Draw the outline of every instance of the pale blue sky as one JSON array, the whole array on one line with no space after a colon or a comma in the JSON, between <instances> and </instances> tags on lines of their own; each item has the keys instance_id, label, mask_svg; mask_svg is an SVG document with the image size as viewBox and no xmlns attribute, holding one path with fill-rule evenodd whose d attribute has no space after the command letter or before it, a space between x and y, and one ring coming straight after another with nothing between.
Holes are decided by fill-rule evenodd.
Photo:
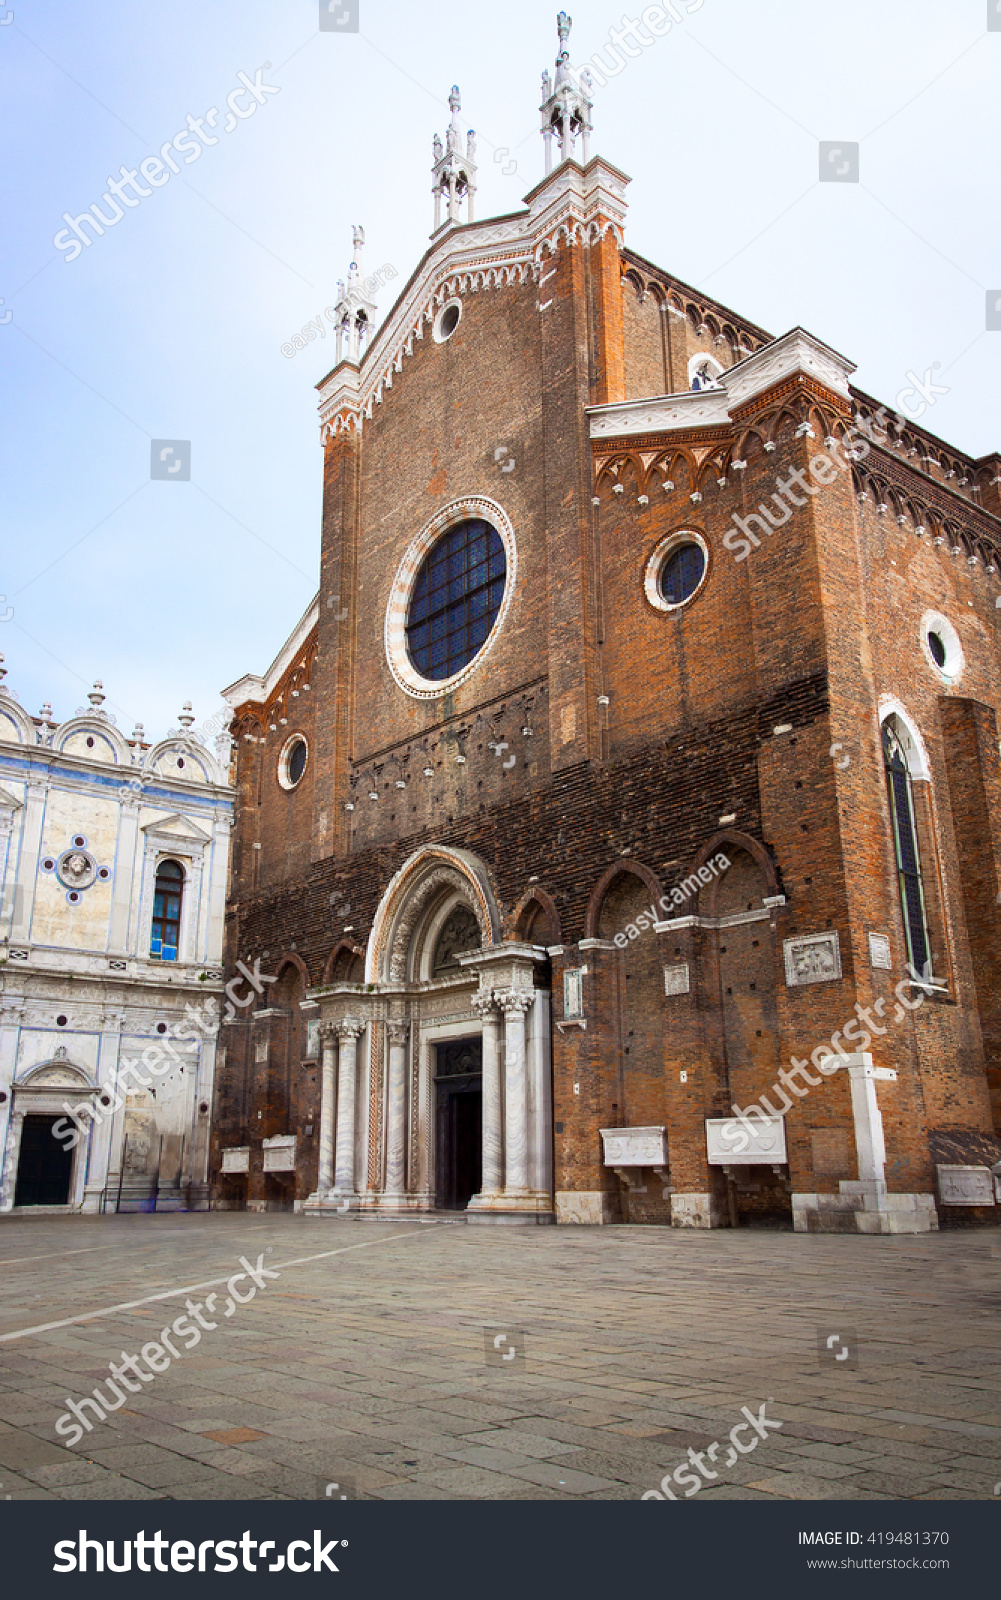
<instances>
[{"instance_id":1,"label":"pale blue sky","mask_svg":"<svg viewBox=\"0 0 1001 1600\"><path fill-rule=\"evenodd\" d=\"M449 85L461 85L463 126L477 129L481 216L514 209L543 172L537 110L541 70L555 61L555 5L519 0L498 9L361 0L358 34L318 32L318 0L177 0L167 8L112 0L13 0L1 33L4 253L0 274L3 425L0 435L0 640L13 690L32 713L50 698L57 718L72 714L98 676L121 727L162 734L189 697L200 723L218 709L223 685L266 666L309 601L317 582L321 470L313 386L333 362L329 337L287 360L280 346L332 301L350 257L351 223L367 228L367 270L392 263L403 285L428 242L432 133L446 128ZM912 369L950 387L922 422L974 454L1001 447L1001 333L985 333L985 291L1000 286L1001 31L987 32L987 0L757 0L674 2L681 19L596 93L594 148L631 174L628 244L778 334L799 323L858 362L857 383L891 403ZM219 140L70 262L52 244L64 211L77 215L102 197L109 175L134 166L215 105ZM575 7L571 54L578 65L602 47L624 11L592 0ZM818 184L818 139L861 140L860 184ZM191 482L150 482L150 438L192 440ZM224 134L225 97L269 61L263 79L281 90Z\"/></svg>"}]
</instances>

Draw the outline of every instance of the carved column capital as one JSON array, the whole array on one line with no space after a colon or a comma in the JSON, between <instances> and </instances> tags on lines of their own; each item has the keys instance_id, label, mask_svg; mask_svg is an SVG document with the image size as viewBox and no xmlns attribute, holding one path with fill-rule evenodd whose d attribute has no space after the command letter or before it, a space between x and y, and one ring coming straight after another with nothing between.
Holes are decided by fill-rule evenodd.
<instances>
[{"instance_id":1,"label":"carved column capital","mask_svg":"<svg viewBox=\"0 0 1001 1600\"><path fill-rule=\"evenodd\" d=\"M365 1025L363 1021L353 1016L346 1016L338 1021L335 1025L336 1031L339 1037L346 1040L357 1040L364 1030Z\"/></svg>"},{"instance_id":2,"label":"carved column capital","mask_svg":"<svg viewBox=\"0 0 1001 1600\"><path fill-rule=\"evenodd\" d=\"M317 1031L321 1041L330 1041L336 1039L337 1035L337 1026L332 1022L320 1022Z\"/></svg>"},{"instance_id":3,"label":"carved column capital","mask_svg":"<svg viewBox=\"0 0 1001 1600\"><path fill-rule=\"evenodd\" d=\"M496 1013L497 1005L497 998L492 990L480 990L470 999L470 1008L480 1016L481 1020L485 1021Z\"/></svg>"},{"instance_id":4,"label":"carved column capital","mask_svg":"<svg viewBox=\"0 0 1001 1600\"><path fill-rule=\"evenodd\" d=\"M534 991L512 988L494 991L494 999L506 1016L523 1016L532 1005L534 998Z\"/></svg>"},{"instance_id":5,"label":"carved column capital","mask_svg":"<svg viewBox=\"0 0 1001 1600\"><path fill-rule=\"evenodd\" d=\"M407 1042L409 1033L409 1023L402 1019L389 1019L386 1024L387 1033L390 1045L395 1046L405 1046Z\"/></svg>"}]
</instances>

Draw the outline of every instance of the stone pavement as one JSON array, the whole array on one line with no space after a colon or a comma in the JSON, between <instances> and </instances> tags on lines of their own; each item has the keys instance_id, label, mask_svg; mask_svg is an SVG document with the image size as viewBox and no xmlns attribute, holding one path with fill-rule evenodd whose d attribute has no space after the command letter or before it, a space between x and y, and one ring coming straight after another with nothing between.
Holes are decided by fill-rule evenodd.
<instances>
[{"instance_id":1,"label":"stone pavement","mask_svg":"<svg viewBox=\"0 0 1001 1600\"><path fill-rule=\"evenodd\" d=\"M634 1499L718 1440L701 1499L984 1499L1001 1479L1000 1235L982 1230L889 1239L749 1230L696 1233L652 1227L534 1228L222 1214L4 1219L0 1224L0 1495L20 1499L301 1499L344 1494L383 1499ZM108 1363L137 1352L183 1311L186 1295L150 1299L195 1284L194 1303L216 1291L216 1327L69 1450L53 1427L66 1406L109 1378ZM784 1425L727 1468L729 1429L762 1406ZM261 1254L278 1277L224 1317L225 1279Z\"/></svg>"}]
</instances>

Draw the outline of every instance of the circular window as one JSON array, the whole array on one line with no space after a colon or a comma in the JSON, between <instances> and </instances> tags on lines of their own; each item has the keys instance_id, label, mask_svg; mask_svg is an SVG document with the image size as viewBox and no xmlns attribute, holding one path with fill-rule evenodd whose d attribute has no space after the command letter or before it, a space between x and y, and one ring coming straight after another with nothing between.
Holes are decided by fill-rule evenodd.
<instances>
[{"instance_id":1,"label":"circular window","mask_svg":"<svg viewBox=\"0 0 1001 1600\"><path fill-rule=\"evenodd\" d=\"M433 326L433 337L436 342L441 343L446 342L454 332L459 323L462 313L462 302L457 299L452 299L445 304L439 312Z\"/></svg>"},{"instance_id":2,"label":"circular window","mask_svg":"<svg viewBox=\"0 0 1001 1600\"><path fill-rule=\"evenodd\" d=\"M961 675L965 665L965 658L957 632L946 617L936 612L926 612L921 620L921 641L926 660L940 678L950 683L956 681Z\"/></svg>"},{"instance_id":3,"label":"circular window","mask_svg":"<svg viewBox=\"0 0 1001 1600\"><path fill-rule=\"evenodd\" d=\"M644 581L646 597L655 608L664 611L674 611L685 605L700 591L707 577L709 565L708 547L703 537L693 530L680 530L666 537L655 549L647 565Z\"/></svg>"},{"instance_id":4,"label":"circular window","mask_svg":"<svg viewBox=\"0 0 1001 1600\"><path fill-rule=\"evenodd\" d=\"M279 758L278 771L279 782L287 791L295 788L301 779L306 767L308 755L308 747L306 741L301 734L295 734L286 743Z\"/></svg>"},{"instance_id":5,"label":"circular window","mask_svg":"<svg viewBox=\"0 0 1001 1600\"><path fill-rule=\"evenodd\" d=\"M415 539L398 567L386 612L385 643L388 662L398 685L414 697L429 699L455 687L473 671L500 630L512 596L516 574L516 551L511 523L499 506L485 497L472 496L438 512Z\"/></svg>"},{"instance_id":6,"label":"circular window","mask_svg":"<svg viewBox=\"0 0 1001 1600\"><path fill-rule=\"evenodd\" d=\"M473 660L488 637L499 610L505 587L506 563L503 545L495 529L483 519L467 519L455 525L437 541L420 566L410 597L405 626L407 653L416 671L426 680L438 681L452 677Z\"/></svg>"},{"instance_id":7,"label":"circular window","mask_svg":"<svg viewBox=\"0 0 1001 1600\"><path fill-rule=\"evenodd\" d=\"M662 566L659 579L660 592L667 604L673 606L681 605L693 596L700 585L705 571L705 556L700 546L693 542L675 547Z\"/></svg>"}]
</instances>

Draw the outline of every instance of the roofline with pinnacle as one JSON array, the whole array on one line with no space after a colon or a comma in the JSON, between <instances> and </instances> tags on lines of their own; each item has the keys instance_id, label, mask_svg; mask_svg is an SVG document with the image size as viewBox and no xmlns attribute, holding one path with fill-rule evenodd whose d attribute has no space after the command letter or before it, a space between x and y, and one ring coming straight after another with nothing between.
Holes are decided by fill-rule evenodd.
<instances>
[{"instance_id":1,"label":"roofline with pinnacle","mask_svg":"<svg viewBox=\"0 0 1001 1600\"><path fill-rule=\"evenodd\" d=\"M561 235L569 243L600 238L611 228L622 249L628 176L603 158L594 156L585 167L571 157L525 195L525 210L480 222L458 224L439 230L359 363L343 361L318 383L321 442L332 433L361 427L392 386L392 380L448 295L538 279L545 250L554 250Z\"/></svg>"}]
</instances>

